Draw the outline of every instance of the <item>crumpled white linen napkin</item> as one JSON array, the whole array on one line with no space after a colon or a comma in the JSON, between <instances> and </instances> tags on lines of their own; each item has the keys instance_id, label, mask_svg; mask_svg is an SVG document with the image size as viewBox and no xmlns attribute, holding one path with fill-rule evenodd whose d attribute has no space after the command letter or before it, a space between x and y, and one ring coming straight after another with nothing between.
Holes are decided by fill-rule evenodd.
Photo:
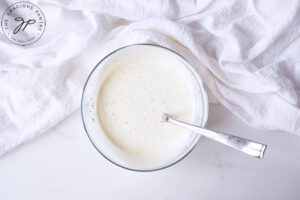
<instances>
[{"instance_id":1,"label":"crumpled white linen napkin","mask_svg":"<svg viewBox=\"0 0 300 200\"><path fill-rule=\"evenodd\" d=\"M42 38L32 45L24 47L13 44L1 32L0 37L0 155L49 129L79 108L83 85L89 73L99 60L112 51L123 46L136 43L156 43L170 48L182 54L189 59L199 72L213 97L248 124L257 128L273 130L282 130L300 135L300 36L300 1L296 0L285 1L281 0L248 1L232 0L221 1L211 0L196 1L132 0L128 1L114 0L102 1L94 0L40 1L30 1L36 4L44 13L47 25ZM11 0L0 1L0 17L8 6L17 1Z\"/></svg>"}]
</instances>

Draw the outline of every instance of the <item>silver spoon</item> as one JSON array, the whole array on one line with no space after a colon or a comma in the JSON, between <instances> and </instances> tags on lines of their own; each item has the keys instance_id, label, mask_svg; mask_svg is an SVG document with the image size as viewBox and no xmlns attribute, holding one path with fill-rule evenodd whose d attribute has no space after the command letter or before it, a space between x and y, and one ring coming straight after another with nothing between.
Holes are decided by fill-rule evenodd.
<instances>
[{"instance_id":1,"label":"silver spoon","mask_svg":"<svg viewBox=\"0 0 300 200\"><path fill-rule=\"evenodd\" d=\"M219 142L236 149L247 154L257 158L263 158L267 145L263 144L250 140L236 136L225 133L216 132L214 131L199 127L186 123L176 120L172 118L168 115L164 113L161 120L163 122L169 122L176 125L189 129L206 137L214 140Z\"/></svg>"}]
</instances>

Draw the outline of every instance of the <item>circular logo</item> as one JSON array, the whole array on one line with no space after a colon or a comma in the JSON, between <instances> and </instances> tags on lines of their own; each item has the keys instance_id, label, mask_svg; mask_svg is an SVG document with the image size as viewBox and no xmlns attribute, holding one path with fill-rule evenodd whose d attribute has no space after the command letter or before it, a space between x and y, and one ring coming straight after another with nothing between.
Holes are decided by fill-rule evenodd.
<instances>
[{"instance_id":1,"label":"circular logo","mask_svg":"<svg viewBox=\"0 0 300 200\"><path fill-rule=\"evenodd\" d=\"M3 15L1 23L2 29L4 34L9 40L15 44L23 46L29 45L34 43L39 40L42 36L44 32L46 24L45 17L42 11L37 6L32 3L28 2L17 2L6 9Z\"/></svg>"}]
</instances>

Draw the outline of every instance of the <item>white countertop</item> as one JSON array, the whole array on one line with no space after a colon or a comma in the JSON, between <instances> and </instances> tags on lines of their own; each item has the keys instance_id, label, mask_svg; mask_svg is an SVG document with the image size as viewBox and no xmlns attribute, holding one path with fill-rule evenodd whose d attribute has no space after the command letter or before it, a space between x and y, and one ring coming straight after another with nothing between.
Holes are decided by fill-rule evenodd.
<instances>
[{"instance_id":1,"label":"white countertop","mask_svg":"<svg viewBox=\"0 0 300 200\"><path fill-rule=\"evenodd\" d=\"M214 199L231 200L237 199L250 200L260 199L275 200L300 200L300 137L288 133L260 131L247 126L221 106L211 106L209 119L207 127L213 129L232 133L262 142L269 145L264 159L262 160L250 157L239 152L207 139L203 138L193 152L181 162L169 168L160 171L143 173L125 170L114 165L102 157L93 147L84 132L79 111L75 113L56 127L39 137L0 157L0 200L65 200L69 199L76 200L103 200L109 199L132 200L137 199L156 200L177 199L188 200L201 199L210 200Z\"/></svg>"}]
</instances>

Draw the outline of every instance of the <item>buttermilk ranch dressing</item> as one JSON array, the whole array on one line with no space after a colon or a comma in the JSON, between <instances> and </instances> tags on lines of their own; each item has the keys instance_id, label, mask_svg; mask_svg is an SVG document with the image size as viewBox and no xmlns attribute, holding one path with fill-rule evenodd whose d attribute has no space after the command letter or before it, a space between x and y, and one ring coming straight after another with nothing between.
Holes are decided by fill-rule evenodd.
<instances>
[{"instance_id":1,"label":"buttermilk ranch dressing","mask_svg":"<svg viewBox=\"0 0 300 200\"><path fill-rule=\"evenodd\" d=\"M174 65L174 62L169 64L167 59L162 59L158 57L136 57L114 66L114 70L106 77L99 91L97 109L98 119L104 132L113 144L125 151L136 155L151 156L172 150L183 144L188 140L189 136L186 130L167 123L160 122L161 117L164 112L168 113L181 120L188 122L192 122L194 113L194 100L191 89L188 82L183 75L181 75Z\"/></svg>"},{"instance_id":2,"label":"buttermilk ranch dressing","mask_svg":"<svg viewBox=\"0 0 300 200\"><path fill-rule=\"evenodd\" d=\"M162 113L166 113L179 120L198 125L205 123L206 117L204 110L205 101L203 101L203 89L195 72L185 60L173 52L163 48L155 46L143 45L136 45L121 49L113 53L100 62L95 70L90 77L88 83L85 88L85 92L91 96L84 95L84 103L83 116L86 129L91 140L100 153L113 162L121 166L132 169L147 170L158 169L171 164L177 161L189 152L196 144L200 136L190 131L166 122L161 122Z\"/></svg>"}]
</instances>

